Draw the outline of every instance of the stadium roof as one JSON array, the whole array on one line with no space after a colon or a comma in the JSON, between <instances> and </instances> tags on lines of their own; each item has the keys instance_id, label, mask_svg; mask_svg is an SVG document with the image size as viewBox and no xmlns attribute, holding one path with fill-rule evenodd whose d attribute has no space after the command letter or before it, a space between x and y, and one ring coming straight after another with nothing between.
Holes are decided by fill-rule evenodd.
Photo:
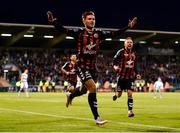
<instances>
[{"instance_id":1,"label":"stadium roof","mask_svg":"<svg viewBox=\"0 0 180 133\"><path fill-rule=\"evenodd\" d=\"M61 33L54 28L54 26L50 25L25 24L9 23L0 23L0 47L32 47L39 48L43 47L56 48L67 48L72 47L74 43L74 39L72 37L68 37L64 34ZM134 29L132 30L128 30L123 34L116 38L112 39L108 38L102 43L107 44L111 44L110 48L106 45L102 48L107 49L112 48L120 42L125 38L129 36L133 37L135 43L145 45L157 45L161 47L168 47L171 45L180 45L180 32L159 31L145 30L138 30ZM109 31L114 31L118 29L108 28L98 28L100 29L108 32ZM64 26L67 28L74 29L81 28L83 27L69 26Z\"/></svg>"}]
</instances>

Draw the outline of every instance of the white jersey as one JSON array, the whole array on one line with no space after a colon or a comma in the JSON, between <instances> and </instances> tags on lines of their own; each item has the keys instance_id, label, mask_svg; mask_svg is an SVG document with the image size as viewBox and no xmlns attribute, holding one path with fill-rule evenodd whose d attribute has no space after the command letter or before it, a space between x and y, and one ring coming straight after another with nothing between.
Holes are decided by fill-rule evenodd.
<instances>
[{"instance_id":1,"label":"white jersey","mask_svg":"<svg viewBox=\"0 0 180 133\"><path fill-rule=\"evenodd\" d=\"M21 74L21 83L20 90L18 92L18 96L20 96L21 90L24 90L26 93L26 97L29 97L28 88L28 72L27 68L24 72L24 73Z\"/></svg>"},{"instance_id":2,"label":"white jersey","mask_svg":"<svg viewBox=\"0 0 180 133\"><path fill-rule=\"evenodd\" d=\"M24 73L22 73L21 78L21 82L27 82L28 76L28 74Z\"/></svg>"},{"instance_id":3,"label":"white jersey","mask_svg":"<svg viewBox=\"0 0 180 133\"><path fill-rule=\"evenodd\" d=\"M161 81L156 81L154 84L154 89L156 90L163 89L163 82Z\"/></svg>"},{"instance_id":4,"label":"white jersey","mask_svg":"<svg viewBox=\"0 0 180 133\"><path fill-rule=\"evenodd\" d=\"M28 89L28 84L27 80L28 78L28 74L26 73L22 73L21 78L21 89Z\"/></svg>"}]
</instances>

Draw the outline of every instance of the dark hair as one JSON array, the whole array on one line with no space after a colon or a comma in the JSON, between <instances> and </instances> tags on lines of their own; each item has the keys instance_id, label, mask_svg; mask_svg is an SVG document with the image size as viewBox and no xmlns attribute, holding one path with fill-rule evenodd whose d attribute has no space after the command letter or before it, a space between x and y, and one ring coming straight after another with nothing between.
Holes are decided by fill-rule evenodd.
<instances>
[{"instance_id":1,"label":"dark hair","mask_svg":"<svg viewBox=\"0 0 180 133\"><path fill-rule=\"evenodd\" d=\"M130 36L126 37L126 40L130 39L133 40L132 37L128 37Z\"/></svg>"},{"instance_id":2,"label":"dark hair","mask_svg":"<svg viewBox=\"0 0 180 133\"><path fill-rule=\"evenodd\" d=\"M70 52L70 57L73 55L77 55L77 53L76 52L72 52L71 54Z\"/></svg>"},{"instance_id":3,"label":"dark hair","mask_svg":"<svg viewBox=\"0 0 180 133\"><path fill-rule=\"evenodd\" d=\"M82 19L84 19L89 15L94 15L95 17L95 13L92 11L87 11L82 14Z\"/></svg>"}]
</instances>

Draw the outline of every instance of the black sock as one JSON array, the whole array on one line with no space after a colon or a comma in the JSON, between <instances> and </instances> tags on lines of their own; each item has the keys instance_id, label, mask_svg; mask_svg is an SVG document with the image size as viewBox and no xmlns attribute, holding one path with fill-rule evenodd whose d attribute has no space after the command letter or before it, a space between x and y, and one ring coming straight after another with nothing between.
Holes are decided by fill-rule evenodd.
<instances>
[{"instance_id":1,"label":"black sock","mask_svg":"<svg viewBox=\"0 0 180 133\"><path fill-rule=\"evenodd\" d=\"M128 104L127 102L128 106L128 110L132 110L133 108L133 97L128 97Z\"/></svg>"},{"instance_id":2,"label":"black sock","mask_svg":"<svg viewBox=\"0 0 180 133\"><path fill-rule=\"evenodd\" d=\"M84 93L83 94L80 90L76 90L70 94L70 98L73 99L75 97L83 95Z\"/></svg>"},{"instance_id":3,"label":"black sock","mask_svg":"<svg viewBox=\"0 0 180 133\"><path fill-rule=\"evenodd\" d=\"M98 111L97 108L97 102L96 93L89 93L88 98L89 105L94 116L95 121L97 118L98 117L99 117Z\"/></svg>"}]
</instances>

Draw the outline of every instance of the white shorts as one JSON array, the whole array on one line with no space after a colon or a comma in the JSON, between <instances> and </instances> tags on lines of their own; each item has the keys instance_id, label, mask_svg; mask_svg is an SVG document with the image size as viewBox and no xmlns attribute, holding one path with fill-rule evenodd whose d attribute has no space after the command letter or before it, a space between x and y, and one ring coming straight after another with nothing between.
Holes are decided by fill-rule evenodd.
<instances>
[{"instance_id":1,"label":"white shorts","mask_svg":"<svg viewBox=\"0 0 180 133\"><path fill-rule=\"evenodd\" d=\"M21 82L21 89L28 89L28 82Z\"/></svg>"}]
</instances>

